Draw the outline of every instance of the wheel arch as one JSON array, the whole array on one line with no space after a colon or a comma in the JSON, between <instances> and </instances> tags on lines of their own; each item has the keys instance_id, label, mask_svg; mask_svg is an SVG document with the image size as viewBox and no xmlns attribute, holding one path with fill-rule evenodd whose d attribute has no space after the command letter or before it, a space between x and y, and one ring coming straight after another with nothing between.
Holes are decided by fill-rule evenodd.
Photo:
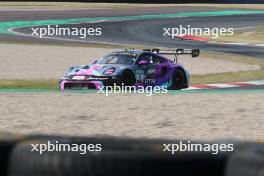
<instances>
[{"instance_id":1,"label":"wheel arch","mask_svg":"<svg viewBox=\"0 0 264 176\"><path fill-rule=\"evenodd\" d=\"M171 77L173 77L173 75L176 71L181 70L183 72L184 78L184 84L183 88L188 88L189 86L189 74L184 67L180 66L176 66L173 70Z\"/></svg>"},{"instance_id":2,"label":"wheel arch","mask_svg":"<svg viewBox=\"0 0 264 176\"><path fill-rule=\"evenodd\" d=\"M135 85L136 82L136 78L135 74L132 69L128 68L124 68L126 69L121 70L118 75L118 79L119 78L125 73L131 74L132 77L133 75L133 81Z\"/></svg>"}]
</instances>

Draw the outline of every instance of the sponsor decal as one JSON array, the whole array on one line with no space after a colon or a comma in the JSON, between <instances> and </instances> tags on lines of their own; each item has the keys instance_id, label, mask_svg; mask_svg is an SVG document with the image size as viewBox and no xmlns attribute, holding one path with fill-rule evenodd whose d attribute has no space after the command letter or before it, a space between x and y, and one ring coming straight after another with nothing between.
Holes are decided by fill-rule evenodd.
<instances>
[{"instance_id":1,"label":"sponsor decal","mask_svg":"<svg viewBox=\"0 0 264 176\"><path fill-rule=\"evenodd\" d=\"M135 77L136 75L136 80L139 82L141 82L145 79L146 75L145 76L144 70L136 70L136 74Z\"/></svg>"},{"instance_id":2,"label":"sponsor decal","mask_svg":"<svg viewBox=\"0 0 264 176\"><path fill-rule=\"evenodd\" d=\"M156 70L154 68L152 69L148 69L148 74L152 74L155 73Z\"/></svg>"},{"instance_id":3,"label":"sponsor decal","mask_svg":"<svg viewBox=\"0 0 264 176\"><path fill-rule=\"evenodd\" d=\"M85 76L75 76L71 79L76 80L85 80Z\"/></svg>"},{"instance_id":4,"label":"sponsor decal","mask_svg":"<svg viewBox=\"0 0 264 176\"><path fill-rule=\"evenodd\" d=\"M149 79L145 79L145 84L155 84L155 78L147 78Z\"/></svg>"}]
</instances>

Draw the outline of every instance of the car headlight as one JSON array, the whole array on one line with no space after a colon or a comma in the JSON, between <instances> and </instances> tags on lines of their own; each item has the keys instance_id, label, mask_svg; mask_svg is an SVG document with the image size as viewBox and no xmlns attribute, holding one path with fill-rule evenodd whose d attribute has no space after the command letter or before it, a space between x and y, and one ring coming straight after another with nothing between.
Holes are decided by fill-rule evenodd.
<instances>
[{"instance_id":1,"label":"car headlight","mask_svg":"<svg viewBox=\"0 0 264 176\"><path fill-rule=\"evenodd\" d=\"M105 75L109 75L113 73L114 73L115 69L116 68L110 68L104 71L104 73Z\"/></svg>"},{"instance_id":2,"label":"car headlight","mask_svg":"<svg viewBox=\"0 0 264 176\"><path fill-rule=\"evenodd\" d=\"M71 78L73 76L65 74L61 79L65 79L66 80Z\"/></svg>"}]
</instances>

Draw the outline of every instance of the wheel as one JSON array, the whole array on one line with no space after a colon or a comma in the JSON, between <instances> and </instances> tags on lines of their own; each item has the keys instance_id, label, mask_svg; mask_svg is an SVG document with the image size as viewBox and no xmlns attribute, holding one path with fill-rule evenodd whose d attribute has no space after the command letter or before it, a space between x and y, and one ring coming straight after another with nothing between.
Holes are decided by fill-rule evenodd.
<instances>
[{"instance_id":1,"label":"wheel","mask_svg":"<svg viewBox=\"0 0 264 176\"><path fill-rule=\"evenodd\" d=\"M64 89L71 89L71 85L69 83L65 83L64 85Z\"/></svg>"},{"instance_id":2,"label":"wheel","mask_svg":"<svg viewBox=\"0 0 264 176\"><path fill-rule=\"evenodd\" d=\"M4 175L0 170L0 175L17 176L103 176L152 176L175 175L176 170L178 175L191 176L195 175L212 176L220 176L225 167L225 162L226 158L222 156L218 157L212 157L211 153L203 152L177 152L177 157L173 157L170 153L162 151L164 144L178 143L181 141L154 140L134 139L126 139L109 137L93 138L78 137L40 136L37 135L29 137L18 143L10 151L10 155L5 162L8 173ZM85 146L91 144L101 144L103 150L95 152L89 151L87 147L81 148L88 152L84 154L80 154L81 149L80 145ZM37 150L32 151L32 144L46 144L46 150L41 154ZM71 146L78 145L77 150L73 151ZM69 146L64 148L65 144Z\"/></svg>"},{"instance_id":3,"label":"wheel","mask_svg":"<svg viewBox=\"0 0 264 176\"><path fill-rule=\"evenodd\" d=\"M124 85L122 86L130 86L134 85L136 81L135 78L135 77L132 71L126 70L120 75L118 82L119 87L120 86Z\"/></svg>"},{"instance_id":4,"label":"wheel","mask_svg":"<svg viewBox=\"0 0 264 176\"><path fill-rule=\"evenodd\" d=\"M0 133L0 175L6 176L7 175L10 156L12 152L13 149L20 140L23 140L24 136L10 134L8 133Z\"/></svg>"},{"instance_id":5,"label":"wheel","mask_svg":"<svg viewBox=\"0 0 264 176\"><path fill-rule=\"evenodd\" d=\"M179 69L177 70L175 70L172 76L172 87L170 87L174 90L179 90L185 87L185 74L183 70Z\"/></svg>"},{"instance_id":6,"label":"wheel","mask_svg":"<svg viewBox=\"0 0 264 176\"><path fill-rule=\"evenodd\" d=\"M236 149L236 151L229 157L226 168L226 176L232 176L236 175L243 176L250 176L263 175L264 171L264 152L263 145L260 144L255 146L253 145L240 150Z\"/></svg>"}]
</instances>

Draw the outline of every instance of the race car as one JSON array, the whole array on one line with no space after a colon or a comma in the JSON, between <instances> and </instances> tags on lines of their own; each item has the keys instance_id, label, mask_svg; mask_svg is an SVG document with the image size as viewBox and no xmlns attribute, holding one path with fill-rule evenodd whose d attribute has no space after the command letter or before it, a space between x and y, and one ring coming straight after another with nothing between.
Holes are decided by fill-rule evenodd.
<instances>
[{"instance_id":1,"label":"race car","mask_svg":"<svg viewBox=\"0 0 264 176\"><path fill-rule=\"evenodd\" d=\"M69 89L100 89L104 87L116 85L123 86L147 87L148 86L166 86L167 89L178 90L188 88L190 76L188 72L182 64L177 63L178 55L190 54L193 58L199 56L199 49L179 49L168 51L169 50L163 51L159 49L147 49L143 50L129 50L115 51L106 55L90 64L86 65L79 65L71 67L61 79L60 82L60 90ZM175 55L174 61L163 56L166 55Z\"/></svg>"}]
</instances>

